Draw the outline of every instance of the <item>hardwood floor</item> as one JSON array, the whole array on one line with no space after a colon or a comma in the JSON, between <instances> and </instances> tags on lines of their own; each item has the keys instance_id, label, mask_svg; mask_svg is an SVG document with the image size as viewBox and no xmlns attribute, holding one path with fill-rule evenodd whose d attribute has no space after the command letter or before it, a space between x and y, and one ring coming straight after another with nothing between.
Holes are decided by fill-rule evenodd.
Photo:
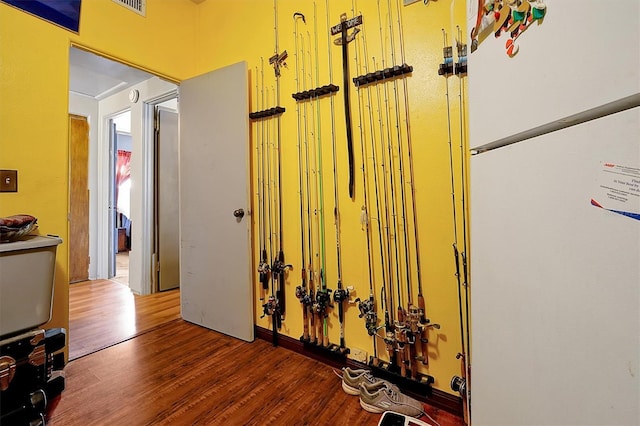
<instances>
[{"instance_id":1,"label":"hardwood floor","mask_svg":"<svg viewBox=\"0 0 640 426\"><path fill-rule=\"evenodd\" d=\"M111 280L84 281L70 285L69 296L70 323L68 332L69 346L69 359L75 359L123 341L140 334L168 321L180 318L179 290L174 290L143 296L136 295L131 292L128 286Z\"/></svg>"},{"instance_id":2,"label":"hardwood floor","mask_svg":"<svg viewBox=\"0 0 640 426\"><path fill-rule=\"evenodd\" d=\"M341 389L341 380L329 366L288 349L272 346L270 342L259 340L249 343L186 322L179 318L179 298L177 290L144 297L131 295L126 286L108 281L77 284L72 302L70 333L74 353L90 352L69 362L65 368L66 388L49 422L49 426L104 425L377 425L380 415L369 413L360 407L358 397L348 395ZM442 426L462 426L460 417L425 405L425 411ZM118 336L130 336L119 344L108 343ZM101 350L88 349L109 346Z\"/></svg>"},{"instance_id":3,"label":"hardwood floor","mask_svg":"<svg viewBox=\"0 0 640 426\"><path fill-rule=\"evenodd\" d=\"M50 426L95 425L157 425L161 424L190 425L196 424L209 425L292 425L297 424L330 425L376 425L380 415L368 413L360 407L358 398L342 392L340 380L328 366L304 356L261 340L249 343L179 320L173 320L137 337L71 362L66 368L67 387L51 420ZM461 424L460 419L448 413L427 408L428 412L443 426Z\"/></svg>"},{"instance_id":4,"label":"hardwood floor","mask_svg":"<svg viewBox=\"0 0 640 426\"><path fill-rule=\"evenodd\" d=\"M129 285L129 251L123 251L116 254L116 275L111 280L127 285Z\"/></svg>"}]
</instances>

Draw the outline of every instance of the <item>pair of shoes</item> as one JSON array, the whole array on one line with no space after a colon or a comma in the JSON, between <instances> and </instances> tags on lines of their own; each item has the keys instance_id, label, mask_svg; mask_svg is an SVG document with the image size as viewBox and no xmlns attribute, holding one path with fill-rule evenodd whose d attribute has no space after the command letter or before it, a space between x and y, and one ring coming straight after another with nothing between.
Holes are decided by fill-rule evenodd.
<instances>
[{"instance_id":1,"label":"pair of shoes","mask_svg":"<svg viewBox=\"0 0 640 426\"><path fill-rule=\"evenodd\" d=\"M360 404L362 408L371 413L382 413L386 411L391 411L413 417L420 417L425 413L422 404L418 401L401 393L397 387L383 382L378 382L371 384L363 381L360 385Z\"/></svg>"},{"instance_id":2,"label":"pair of shoes","mask_svg":"<svg viewBox=\"0 0 640 426\"><path fill-rule=\"evenodd\" d=\"M342 387L345 392L350 395L359 396L360 394L360 384L365 383L371 385L378 383L385 383L391 386L396 386L387 381L374 377L369 370L361 369L351 369L345 366L342 370Z\"/></svg>"}]
</instances>

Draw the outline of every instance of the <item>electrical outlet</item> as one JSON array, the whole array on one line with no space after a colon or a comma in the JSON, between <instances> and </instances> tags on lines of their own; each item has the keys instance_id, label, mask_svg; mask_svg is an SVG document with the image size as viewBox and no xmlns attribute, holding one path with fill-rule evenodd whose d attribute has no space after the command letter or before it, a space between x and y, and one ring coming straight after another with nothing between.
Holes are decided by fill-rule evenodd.
<instances>
[{"instance_id":1,"label":"electrical outlet","mask_svg":"<svg viewBox=\"0 0 640 426\"><path fill-rule=\"evenodd\" d=\"M350 350L350 354L351 354L353 359L360 362L365 363L367 363L368 357L368 356L367 352L361 349L357 348L351 348Z\"/></svg>"},{"instance_id":2,"label":"electrical outlet","mask_svg":"<svg viewBox=\"0 0 640 426\"><path fill-rule=\"evenodd\" d=\"M0 170L0 192L17 192L17 170Z\"/></svg>"}]
</instances>

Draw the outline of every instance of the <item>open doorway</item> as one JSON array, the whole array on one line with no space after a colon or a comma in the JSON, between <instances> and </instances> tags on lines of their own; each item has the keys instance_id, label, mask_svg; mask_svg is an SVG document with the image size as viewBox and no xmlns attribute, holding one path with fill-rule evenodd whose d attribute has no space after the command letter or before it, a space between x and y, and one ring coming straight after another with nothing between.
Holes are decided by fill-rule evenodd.
<instances>
[{"instance_id":1,"label":"open doorway","mask_svg":"<svg viewBox=\"0 0 640 426\"><path fill-rule=\"evenodd\" d=\"M115 168L114 177L115 221L114 231L115 253L113 269L115 273L112 279L122 284L129 286L129 252L131 248L131 230L132 226L131 217L131 155L132 151L131 128L131 111L126 111L111 118L111 123L110 127L114 133L114 157Z\"/></svg>"},{"instance_id":2,"label":"open doorway","mask_svg":"<svg viewBox=\"0 0 640 426\"><path fill-rule=\"evenodd\" d=\"M177 97L172 97L154 104L154 198L153 208L154 212L153 271L152 278L154 291L164 291L178 288L180 281L180 245L179 222L179 155L178 106Z\"/></svg>"},{"instance_id":3,"label":"open doorway","mask_svg":"<svg viewBox=\"0 0 640 426\"><path fill-rule=\"evenodd\" d=\"M128 282L132 292L143 295L157 291L153 272L154 250L154 204L155 200L154 175L154 150L153 111L156 105L177 96L177 85L146 72L75 47L70 47L70 112L89 117L91 132L90 138L89 179L90 209L89 232L89 279L108 279L116 276L116 253L128 254ZM118 129L112 132L121 142L124 138L130 141L129 177L118 185L130 187L128 213L121 216L123 208L117 204L113 182L117 175L116 162L117 150L110 134L114 122ZM119 120L126 118L130 124L128 129L120 129Z\"/></svg>"},{"instance_id":4,"label":"open doorway","mask_svg":"<svg viewBox=\"0 0 640 426\"><path fill-rule=\"evenodd\" d=\"M177 85L146 72L72 46L70 50L69 99L69 113L86 117L89 124L88 152L88 192L89 280L75 285L69 296L70 312L69 354L76 358L133 337L152 325L179 317L179 291L150 294L158 291L152 277L154 214L154 153L153 110L156 104L177 96ZM140 309L144 309L144 315L153 317L155 322L140 324L139 319Z\"/></svg>"}]
</instances>

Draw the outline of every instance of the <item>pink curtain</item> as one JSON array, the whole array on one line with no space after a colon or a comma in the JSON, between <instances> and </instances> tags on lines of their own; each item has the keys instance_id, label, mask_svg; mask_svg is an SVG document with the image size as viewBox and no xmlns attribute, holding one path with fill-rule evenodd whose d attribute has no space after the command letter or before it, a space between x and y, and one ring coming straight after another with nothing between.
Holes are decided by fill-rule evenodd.
<instances>
[{"instance_id":1,"label":"pink curtain","mask_svg":"<svg viewBox=\"0 0 640 426\"><path fill-rule=\"evenodd\" d=\"M116 175L116 188L120 187L120 184L130 177L130 162L131 152L122 150L118 150L117 154Z\"/></svg>"}]
</instances>

